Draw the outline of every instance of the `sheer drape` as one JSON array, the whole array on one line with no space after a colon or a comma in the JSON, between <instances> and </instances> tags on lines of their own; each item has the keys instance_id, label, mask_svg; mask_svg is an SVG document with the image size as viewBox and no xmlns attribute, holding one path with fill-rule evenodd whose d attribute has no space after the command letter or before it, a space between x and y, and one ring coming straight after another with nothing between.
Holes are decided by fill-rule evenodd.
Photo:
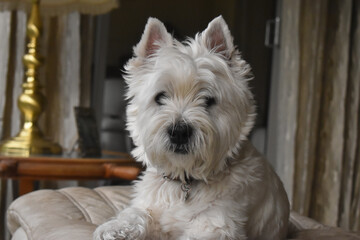
<instances>
[{"instance_id":1,"label":"sheer drape","mask_svg":"<svg viewBox=\"0 0 360 240\"><path fill-rule=\"evenodd\" d=\"M268 153L277 171L283 180L292 203L293 209L327 224L355 230L360 230L360 136L359 115L360 95L360 3L356 0L322 0L316 1L306 0L282 1L281 28L281 36L279 74L273 85L278 86L272 89L269 130Z\"/></svg>"}]
</instances>

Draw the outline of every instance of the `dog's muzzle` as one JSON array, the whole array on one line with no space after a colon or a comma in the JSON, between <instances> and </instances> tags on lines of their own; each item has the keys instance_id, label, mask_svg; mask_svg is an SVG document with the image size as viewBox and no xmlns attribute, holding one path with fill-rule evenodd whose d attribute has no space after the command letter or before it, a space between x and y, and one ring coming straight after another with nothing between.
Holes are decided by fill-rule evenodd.
<instances>
[{"instance_id":1,"label":"dog's muzzle","mask_svg":"<svg viewBox=\"0 0 360 240\"><path fill-rule=\"evenodd\" d=\"M183 154L187 154L189 151L189 144L191 137L193 134L193 129L190 125L183 122L177 122L176 124L168 128L168 133L171 145L170 149L174 152L176 153Z\"/></svg>"}]
</instances>

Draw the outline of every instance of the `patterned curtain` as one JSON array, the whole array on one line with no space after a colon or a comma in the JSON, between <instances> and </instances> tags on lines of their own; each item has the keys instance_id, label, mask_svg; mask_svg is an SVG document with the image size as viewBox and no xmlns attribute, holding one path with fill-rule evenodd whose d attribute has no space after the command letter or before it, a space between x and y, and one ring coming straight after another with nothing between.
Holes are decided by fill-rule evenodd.
<instances>
[{"instance_id":1,"label":"patterned curtain","mask_svg":"<svg viewBox=\"0 0 360 240\"><path fill-rule=\"evenodd\" d=\"M279 50L279 77L274 80L271 93L267 154L274 167L282 179L291 200L293 209L326 224L354 230L360 230L360 70L360 2L356 0L297 0L295 1L282 1L281 18L281 42Z\"/></svg>"}]
</instances>

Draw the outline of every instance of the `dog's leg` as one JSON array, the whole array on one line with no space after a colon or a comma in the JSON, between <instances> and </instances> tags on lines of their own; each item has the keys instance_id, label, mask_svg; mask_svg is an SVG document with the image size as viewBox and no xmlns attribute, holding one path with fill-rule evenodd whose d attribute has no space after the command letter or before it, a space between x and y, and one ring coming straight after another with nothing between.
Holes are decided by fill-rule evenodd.
<instances>
[{"instance_id":1,"label":"dog's leg","mask_svg":"<svg viewBox=\"0 0 360 240\"><path fill-rule=\"evenodd\" d=\"M95 231L93 237L94 240L120 240L124 239L129 240L145 240L146 234L151 218L148 212L142 209L129 207L120 212L117 217L99 226Z\"/></svg>"}]
</instances>

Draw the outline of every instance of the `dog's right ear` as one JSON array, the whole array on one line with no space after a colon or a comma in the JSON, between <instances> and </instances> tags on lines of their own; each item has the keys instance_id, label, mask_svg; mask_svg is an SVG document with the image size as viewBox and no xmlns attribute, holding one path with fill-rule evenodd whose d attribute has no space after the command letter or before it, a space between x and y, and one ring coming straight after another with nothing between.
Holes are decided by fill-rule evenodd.
<instances>
[{"instance_id":1,"label":"dog's right ear","mask_svg":"<svg viewBox=\"0 0 360 240\"><path fill-rule=\"evenodd\" d=\"M173 41L172 37L167 31L163 23L157 19L155 18L151 18L150 16L147 23L143 34L142 35L140 42L138 43L134 49L134 52L137 57L140 57L145 58L150 57L159 49L164 46L168 46L172 44Z\"/></svg>"}]
</instances>

